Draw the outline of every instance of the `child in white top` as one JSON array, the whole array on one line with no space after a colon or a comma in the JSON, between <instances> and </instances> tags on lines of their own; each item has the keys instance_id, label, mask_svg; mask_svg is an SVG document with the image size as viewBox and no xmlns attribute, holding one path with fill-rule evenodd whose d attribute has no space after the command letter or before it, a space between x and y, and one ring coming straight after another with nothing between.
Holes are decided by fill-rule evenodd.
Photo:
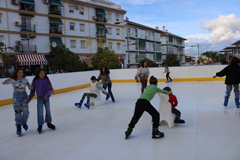
<instances>
[{"instance_id":1,"label":"child in white top","mask_svg":"<svg viewBox=\"0 0 240 160\"><path fill-rule=\"evenodd\" d=\"M91 82L90 93L84 93L81 100L80 99L80 103L75 103L75 106L79 108L81 108L83 102L86 96L87 96L87 103L86 103L83 105L89 109L90 107L90 97L98 98L96 97L100 96L100 90L106 94L104 95L108 95L107 96L106 100L108 100L110 96L106 91L97 81L96 77L94 76L91 77Z\"/></svg>"}]
</instances>

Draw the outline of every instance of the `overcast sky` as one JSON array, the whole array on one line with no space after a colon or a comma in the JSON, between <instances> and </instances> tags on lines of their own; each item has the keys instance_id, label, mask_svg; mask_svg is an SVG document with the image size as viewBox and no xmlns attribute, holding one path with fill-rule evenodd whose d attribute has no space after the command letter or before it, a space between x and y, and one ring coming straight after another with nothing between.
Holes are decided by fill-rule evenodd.
<instances>
[{"instance_id":1,"label":"overcast sky","mask_svg":"<svg viewBox=\"0 0 240 160\"><path fill-rule=\"evenodd\" d=\"M163 25L169 32L188 39L185 43L186 48L185 49L186 54L191 54L197 57L197 48L189 46L195 45L196 46L199 42L200 48L200 54L206 51L217 51L221 50L227 46L231 45L234 41L240 40L240 0L109 0L123 7L121 8L127 11L126 17L127 16L131 22L132 21L152 27L158 26L161 30Z\"/></svg>"}]
</instances>

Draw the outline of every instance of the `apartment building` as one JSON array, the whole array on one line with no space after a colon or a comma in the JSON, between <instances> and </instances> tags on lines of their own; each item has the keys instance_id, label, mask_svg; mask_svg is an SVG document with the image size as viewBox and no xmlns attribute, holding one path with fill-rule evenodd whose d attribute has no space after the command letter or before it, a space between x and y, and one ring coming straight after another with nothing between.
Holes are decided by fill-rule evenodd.
<instances>
[{"instance_id":1,"label":"apartment building","mask_svg":"<svg viewBox=\"0 0 240 160\"><path fill-rule=\"evenodd\" d=\"M99 42L102 41L104 49L114 50L120 59L124 60L126 55L124 50L125 36L123 32L125 27L123 23L117 24L114 23L124 21L125 10L122 10L120 6L106 0L32 0L0 0L0 40L8 47L7 51L10 55L25 54L41 54L48 55L50 51L51 47L62 47L63 45L79 55L83 59L90 59L97 51Z\"/></svg>"},{"instance_id":2,"label":"apartment building","mask_svg":"<svg viewBox=\"0 0 240 160\"><path fill-rule=\"evenodd\" d=\"M162 31L161 36L161 42L162 56L164 60L166 56L166 55L170 53L173 53L178 55L178 57L181 61L181 63L184 63L184 58L182 58L185 54L185 42L183 41L188 40L184 38L173 34L168 32L169 31L165 30L165 26L164 25Z\"/></svg>"},{"instance_id":3,"label":"apartment building","mask_svg":"<svg viewBox=\"0 0 240 160\"><path fill-rule=\"evenodd\" d=\"M140 60L146 58L150 59L160 65L162 62L161 40L161 35L162 31L157 28L153 28L134 22L130 21L127 19L125 20L126 26L125 30L126 28L125 34L126 38L125 47L126 54L127 52L126 60L130 66L138 64Z\"/></svg>"}]
</instances>

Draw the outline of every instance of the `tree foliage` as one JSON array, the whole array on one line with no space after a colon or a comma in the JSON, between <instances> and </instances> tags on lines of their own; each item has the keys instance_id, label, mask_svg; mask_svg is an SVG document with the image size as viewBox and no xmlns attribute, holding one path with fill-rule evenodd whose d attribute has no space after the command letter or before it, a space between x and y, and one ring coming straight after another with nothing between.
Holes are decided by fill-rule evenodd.
<instances>
[{"instance_id":1,"label":"tree foliage","mask_svg":"<svg viewBox=\"0 0 240 160\"><path fill-rule=\"evenodd\" d=\"M214 63L216 60L218 56L218 52L211 51L207 51L203 53L200 55L207 57L208 59L208 63ZM211 62L210 60L211 58Z\"/></svg>"},{"instance_id":2,"label":"tree foliage","mask_svg":"<svg viewBox=\"0 0 240 160\"><path fill-rule=\"evenodd\" d=\"M49 61L51 69L55 70L58 68L63 69L64 72L71 72L87 70L87 64L82 62L80 59L79 55L75 54L77 53L72 52L67 48L58 48L60 47L54 48L52 46L50 53L53 59Z\"/></svg>"},{"instance_id":3,"label":"tree foliage","mask_svg":"<svg viewBox=\"0 0 240 160\"><path fill-rule=\"evenodd\" d=\"M153 61L147 58L145 58L139 61L139 66L141 66L143 61L147 61L148 68L149 67L157 67L158 65Z\"/></svg>"},{"instance_id":4,"label":"tree foliage","mask_svg":"<svg viewBox=\"0 0 240 160\"><path fill-rule=\"evenodd\" d=\"M2 42L0 42L0 54L2 57L4 64L4 71L6 69L10 69L12 65L11 63L11 59L9 55L6 53L4 53L3 46L4 48L4 43Z\"/></svg>"},{"instance_id":5,"label":"tree foliage","mask_svg":"<svg viewBox=\"0 0 240 160\"><path fill-rule=\"evenodd\" d=\"M104 66L108 68L109 69L117 69L119 66L118 61L118 57L115 53L114 51L107 50L103 50L103 48L99 48L97 53L96 54L92 59L92 60L91 64L92 62L93 69L100 69Z\"/></svg>"},{"instance_id":6,"label":"tree foliage","mask_svg":"<svg viewBox=\"0 0 240 160\"><path fill-rule=\"evenodd\" d=\"M166 64L169 66L180 66L180 60L179 60L177 55L172 53L166 55L166 59L164 59L162 65L164 66Z\"/></svg>"}]
</instances>

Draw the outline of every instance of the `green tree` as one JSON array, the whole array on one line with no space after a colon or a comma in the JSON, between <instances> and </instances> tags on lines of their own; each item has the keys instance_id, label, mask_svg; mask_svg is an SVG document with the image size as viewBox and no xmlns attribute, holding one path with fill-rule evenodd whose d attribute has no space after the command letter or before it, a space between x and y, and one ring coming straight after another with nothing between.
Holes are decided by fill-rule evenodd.
<instances>
[{"instance_id":1,"label":"green tree","mask_svg":"<svg viewBox=\"0 0 240 160\"><path fill-rule=\"evenodd\" d=\"M157 67L158 65L153 61L147 58L145 58L139 61L139 65L141 66L143 61L147 61L148 68L149 67Z\"/></svg>"},{"instance_id":2,"label":"green tree","mask_svg":"<svg viewBox=\"0 0 240 160\"><path fill-rule=\"evenodd\" d=\"M75 54L77 53L72 52L67 48L58 48L60 47L54 48L52 46L50 53L51 57L52 55L52 60L49 61L51 69L56 70L58 68L64 69L62 70L66 72L71 72L87 70L86 65L80 59L79 55Z\"/></svg>"},{"instance_id":3,"label":"green tree","mask_svg":"<svg viewBox=\"0 0 240 160\"><path fill-rule=\"evenodd\" d=\"M208 58L208 62L210 62L210 60L209 60L210 58L213 64L216 60L218 55L218 52L211 51L207 51L203 53L200 55L207 57Z\"/></svg>"},{"instance_id":4,"label":"green tree","mask_svg":"<svg viewBox=\"0 0 240 160\"><path fill-rule=\"evenodd\" d=\"M0 42L0 54L2 57L4 64L4 71L6 69L7 70L11 68L12 64L11 65L11 60L10 56L6 53L4 53L3 46L4 48L4 43L2 42Z\"/></svg>"},{"instance_id":5,"label":"green tree","mask_svg":"<svg viewBox=\"0 0 240 160\"><path fill-rule=\"evenodd\" d=\"M91 64L92 62L93 69L98 70L96 69L100 69L104 66L108 68L109 69L117 69L119 66L118 61L118 57L115 53L114 51L107 50L103 50L103 48L98 48L98 52L96 54L92 59L92 60Z\"/></svg>"},{"instance_id":6,"label":"green tree","mask_svg":"<svg viewBox=\"0 0 240 160\"><path fill-rule=\"evenodd\" d=\"M164 66L166 64L169 66L180 66L180 60L179 60L177 55L172 53L166 55L166 59L164 59L162 65Z\"/></svg>"}]
</instances>

